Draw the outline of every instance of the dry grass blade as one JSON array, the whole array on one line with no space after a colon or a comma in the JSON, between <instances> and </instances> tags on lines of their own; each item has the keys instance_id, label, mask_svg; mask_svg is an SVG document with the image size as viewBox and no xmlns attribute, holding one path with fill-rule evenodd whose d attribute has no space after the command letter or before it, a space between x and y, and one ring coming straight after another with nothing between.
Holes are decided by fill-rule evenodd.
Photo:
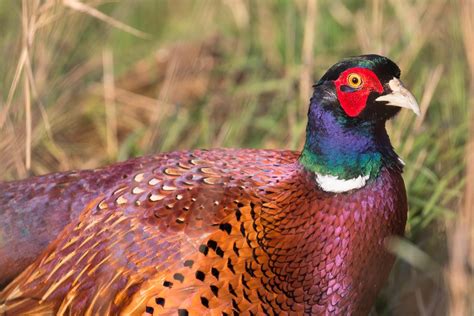
<instances>
[{"instance_id":1,"label":"dry grass blade","mask_svg":"<svg viewBox=\"0 0 474 316\"><path fill-rule=\"evenodd\" d=\"M383 53L383 43L382 39L383 35L383 6L384 2L380 0L372 0L372 20L371 27L373 31L376 35L376 39L375 43L376 47L374 47L374 52L379 53L379 54Z\"/></svg>"},{"instance_id":2,"label":"dry grass blade","mask_svg":"<svg viewBox=\"0 0 474 316\"><path fill-rule=\"evenodd\" d=\"M31 159L32 137L32 126L31 103L31 98L29 81L29 77L25 74L23 77L24 82L25 124L25 131L26 136L25 145L25 165L28 172L31 168ZM34 12L37 8L39 3L36 1L34 6L29 7L26 0L22 0L22 11L23 49L26 53L25 63L29 63L30 55L29 57L30 45L33 41L34 27L31 25L34 25L34 19L33 15L30 19L29 12L30 10Z\"/></svg>"},{"instance_id":3,"label":"dry grass blade","mask_svg":"<svg viewBox=\"0 0 474 316\"><path fill-rule=\"evenodd\" d=\"M116 104L115 106L115 88L113 66L113 57L111 49L105 49L103 52L103 83L105 107L106 121L106 129L107 151L110 160L116 159L117 154L118 150L117 131Z\"/></svg>"},{"instance_id":4,"label":"dry grass blade","mask_svg":"<svg viewBox=\"0 0 474 316\"><path fill-rule=\"evenodd\" d=\"M405 71L411 68L414 61L427 41L431 38L434 32L428 32L425 30L433 30L437 27L437 23L442 15L446 6L445 0L441 1L437 1L419 2L416 7L411 5L406 1L400 1L390 0L391 3L396 13L404 23L400 26L404 26L406 34L409 35L410 41L399 58L399 67Z\"/></svg>"},{"instance_id":5,"label":"dry grass blade","mask_svg":"<svg viewBox=\"0 0 474 316\"><path fill-rule=\"evenodd\" d=\"M150 36L146 33L136 29L107 15L96 9L86 4L76 0L63 0L64 5L76 11L80 12L85 13L104 22L109 24L114 27L125 32L129 33L133 35L141 38L148 39Z\"/></svg>"},{"instance_id":6,"label":"dry grass blade","mask_svg":"<svg viewBox=\"0 0 474 316\"><path fill-rule=\"evenodd\" d=\"M443 65L439 65L430 72L429 79L426 83L423 95L421 99L420 105L421 115L416 121L415 126L415 131L419 131L424 121L430 105L434 94L441 78L444 70Z\"/></svg>"},{"instance_id":7,"label":"dry grass blade","mask_svg":"<svg viewBox=\"0 0 474 316\"><path fill-rule=\"evenodd\" d=\"M249 13L245 1L241 0L223 0L224 4L225 4L230 7L230 9L232 13L236 23L238 27L242 29L248 27L249 19Z\"/></svg>"},{"instance_id":8,"label":"dry grass blade","mask_svg":"<svg viewBox=\"0 0 474 316\"><path fill-rule=\"evenodd\" d=\"M474 304L473 300L474 292L474 273L472 272L474 267L474 156L474 115L473 111L474 103L474 0L463 0L461 7L461 20L466 54L468 57L468 63L471 70L469 95L470 105L469 133L470 137L466 150L466 181L464 201L464 207L460 207L460 211L457 220L451 227L450 239L451 245L450 250L450 263L447 276L451 294L450 311L450 315L455 316L472 315L474 312Z\"/></svg>"},{"instance_id":9,"label":"dry grass blade","mask_svg":"<svg viewBox=\"0 0 474 316\"><path fill-rule=\"evenodd\" d=\"M31 165L32 131L32 126L31 103L31 98L29 85L27 79L24 80L25 112L25 129L26 133L25 148L25 165L27 170L31 170Z\"/></svg>"},{"instance_id":10,"label":"dry grass blade","mask_svg":"<svg viewBox=\"0 0 474 316\"><path fill-rule=\"evenodd\" d=\"M300 80L300 97L302 106L301 107L301 117L304 117L306 110L306 102L311 94L311 89L313 80L312 75L313 75L312 71L314 62L314 52L315 28L317 13L317 0L308 0L306 6L306 18L304 28L304 33L302 53L302 66Z\"/></svg>"},{"instance_id":11,"label":"dry grass blade","mask_svg":"<svg viewBox=\"0 0 474 316\"><path fill-rule=\"evenodd\" d=\"M0 127L3 127L7 118L8 113L10 110L12 103L13 98L16 92L17 87L20 80L27 57L27 52L26 50L22 50L20 57L17 64L14 77L10 86L10 89L7 98L7 100L1 112L0 113Z\"/></svg>"}]
</instances>

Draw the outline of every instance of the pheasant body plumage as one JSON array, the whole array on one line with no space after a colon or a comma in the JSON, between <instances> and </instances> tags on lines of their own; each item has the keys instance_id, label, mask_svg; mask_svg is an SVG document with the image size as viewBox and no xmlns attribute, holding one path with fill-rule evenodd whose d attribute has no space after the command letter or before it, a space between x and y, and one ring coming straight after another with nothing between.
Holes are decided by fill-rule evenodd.
<instances>
[{"instance_id":1,"label":"pheasant body plumage","mask_svg":"<svg viewBox=\"0 0 474 316\"><path fill-rule=\"evenodd\" d=\"M374 275L372 297L390 269L393 258L385 252L380 237L403 233L406 214L405 191L399 190L402 178L386 169L379 179L355 194L333 199L333 195L319 191L314 185L314 175L298 165L298 153L254 150L214 150L168 154L136 160L134 166L129 162L104 169L109 174L122 174L125 168L129 177L121 183L112 182L107 196L98 195L67 228L59 238L62 242L55 244L10 287L6 297L17 304L26 297L40 297L38 308L42 309L49 305L52 310L72 310L79 314L89 310L96 314L136 308L135 300L141 300L158 313L186 309L191 315L204 312L211 308L232 314L234 310L257 314L267 311L274 314L323 310L328 308L334 312L365 312L370 305L359 311L352 309L351 303L361 299L356 297L359 291L348 291L366 278ZM354 274L348 263L368 269ZM143 300L142 291L149 292L149 299ZM349 209L341 209L338 205L349 205ZM360 205L366 205L365 211L359 211ZM21 314L23 309L13 310L15 314ZM104 306L104 301L117 303ZM155 277L157 268L163 272ZM84 297L73 295L81 291ZM375 209L380 205L385 205L384 209ZM68 283L66 288L57 286ZM292 199L296 193L300 199ZM94 173L100 177L101 170Z\"/></svg>"},{"instance_id":2,"label":"pheasant body plumage","mask_svg":"<svg viewBox=\"0 0 474 316\"><path fill-rule=\"evenodd\" d=\"M52 175L4 185L3 198L16 196L15 186L23 186L26 192L40 182L45 189L43 196L61 196L54 186L63 182L62 192L77 192L82 210L63 197L53 204L54 213L67 209L65 218L58 221L68 224L42 254L0 294L0 302L7 314L38 313L83 314L215 315L366 315L391 268L394 258L384 246L390 236L403 234L406 218L407 204L400 163L390 144L383 125L386 119L366 118L374 122L356 128L351 118L338 119L337 108L328 108L326 101L337 102L336 95L325 87L316 87L310 108L306 144L303 152L268 150L219 149L169 153L134 159L98 170ZM352 177L368 175L363 187L338 193L323 190L316 178L323 171L350 183ZM31 248L38 253L50 237L45 235L41 244ZM329 123L334 117L338 123ZM316 98L319 90L323 97ZM350 169L345 161L351 161Z\"/></svg>"}]
</instances>

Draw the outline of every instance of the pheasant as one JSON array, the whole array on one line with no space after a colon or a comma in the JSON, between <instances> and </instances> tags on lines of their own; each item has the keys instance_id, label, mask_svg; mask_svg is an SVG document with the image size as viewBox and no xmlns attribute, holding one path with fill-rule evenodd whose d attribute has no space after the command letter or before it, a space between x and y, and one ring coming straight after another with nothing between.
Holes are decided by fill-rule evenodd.
<instances>
[{"instance_id":1,"label":"pheasant","mask_svg":"<svg viewBox=\"0 0 474 316\"><path fill-rule=\"evenodd\" d=\"M419 114L419 108L412 94L402 85L398 66L386 57L375 55L363 55L342 60L330 68L315 85L309 106L305 145L302 151L243 149L218 149L172 152L133 159L100 169L51 174L14 182L0 184L1 225L0 256L2 282L15 278L0 292L0 310L7 315L39 314L110 315L367 315L395 260L385 247L385 242L390 236L403 234L407 215L407 199L402 175L403 163L394 152L385 128L386 121L396 115L403 106Z\"/></svg>"}]
</instances>

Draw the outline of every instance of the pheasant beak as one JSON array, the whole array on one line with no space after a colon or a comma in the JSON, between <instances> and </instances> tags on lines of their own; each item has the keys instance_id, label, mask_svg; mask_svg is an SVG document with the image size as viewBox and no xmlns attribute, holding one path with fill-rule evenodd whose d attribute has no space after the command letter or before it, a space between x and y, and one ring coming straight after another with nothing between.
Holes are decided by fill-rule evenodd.
<instances>
[{"instance_id":1,"label":"pheasant beak","mask_svg":"<svg viewBox=\"0 0 474 316\"><path fill-rule=\"evenodd\" d=\"M377 98L376 101L384 101L388 103L385 105L400 107L410 109L418 116L420 115L420 109L416 100L412 93L407 90L403 85L399 79L394 78L389 81L388 85L391 91L391 93L383 95Z\"/></svg>"}]
</instances>

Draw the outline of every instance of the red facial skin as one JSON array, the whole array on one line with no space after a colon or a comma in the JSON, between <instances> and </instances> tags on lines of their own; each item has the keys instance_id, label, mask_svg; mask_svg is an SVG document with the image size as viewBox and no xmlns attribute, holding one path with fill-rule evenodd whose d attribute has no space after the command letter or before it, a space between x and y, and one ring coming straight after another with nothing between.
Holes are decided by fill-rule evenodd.
<instances>
[{"instance_id":1,"label":"red facial skin","mask_svg":"<svg viewBox=\"0 0 474 316\"><path fill-rule=\"evenodd\" d=\"M367 99L370 93L374 91L381 93L383 92L383 88L377 76L370 70L365 68L355 67L344 71L335 82L337 97L342 107L346 114L351 117L356 117L361 113L366 106ZM352 88L349 84L348 79L349 75L354 73L357 74L362 78L362 84L357 88Z\"/></svg>"}]
</instances>

